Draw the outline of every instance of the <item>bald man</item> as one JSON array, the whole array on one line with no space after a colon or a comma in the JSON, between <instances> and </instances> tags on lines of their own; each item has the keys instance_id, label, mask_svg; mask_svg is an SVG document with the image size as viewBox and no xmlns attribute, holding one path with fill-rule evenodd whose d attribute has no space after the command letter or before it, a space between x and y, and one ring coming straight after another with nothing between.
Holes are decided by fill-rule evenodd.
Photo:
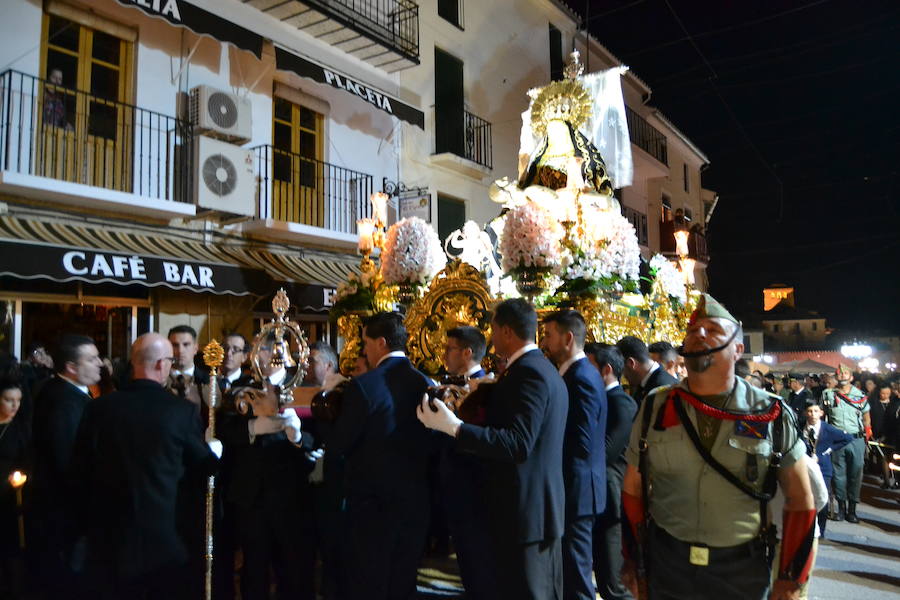
<instances>
[{"instance_id":1,"label":"bald man","mask_svg":"<svg viewBox=\"0 0 900 600\"><path fill-rule=\"evenodd\" d=\"M198 406L176 397L164 389L173 362L173 350L170 341L155 333L141 335L132 346L131 361L134 371L134 380L123 389L95 400L87 407L78 433L73 464L80 491L76 500L88 538L88 571L95 593L103 598L148 597L180 598L189 589L188 554L176 528L176 500L179 481L188 473L202 478L214 472L222 446L215 438L206 445L199 430Z\"/></svg>"}]
</instances>

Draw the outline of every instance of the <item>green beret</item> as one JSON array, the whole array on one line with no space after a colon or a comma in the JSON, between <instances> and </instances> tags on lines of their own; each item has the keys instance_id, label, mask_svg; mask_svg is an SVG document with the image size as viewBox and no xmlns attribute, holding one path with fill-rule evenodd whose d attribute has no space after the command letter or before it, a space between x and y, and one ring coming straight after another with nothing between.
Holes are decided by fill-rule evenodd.
<instances>
[{"instance_id":1,"label":"green beret","mask_svg":"<svg viewBox=\"0 0 900 600\"><path fill-rule=\"evenodd\" d=\"M718 318L725 319L740 325L739 321L725 309L725 307L708 294L704 293L701 296L697 306L690 318L691 324L702 318Z\"/></svg>"}]
</instances>

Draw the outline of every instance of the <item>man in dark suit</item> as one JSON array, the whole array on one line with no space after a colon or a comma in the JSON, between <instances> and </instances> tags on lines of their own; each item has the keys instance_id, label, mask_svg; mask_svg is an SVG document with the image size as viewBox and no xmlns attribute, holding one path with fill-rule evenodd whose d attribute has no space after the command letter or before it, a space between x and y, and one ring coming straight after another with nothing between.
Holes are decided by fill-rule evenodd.
<instances>
[{"instance_id":1,"label":"man in dark suit","mask_svg":"<svg viewBox=\"0 0 900 600\"><path fill-rule=\"evenodd\" d=\"M594 600L596 594L591 577L593 558L593 533L596 517L604 512L606 501L606 461L605 438L608 411L605 387L597 370L591 364L584 352L586 326L583 317L575 310L559 310L545 317L542 347L551 360L556 364L568 390L569 407L563 446L563 473L566 490L565 530L562 541L563 572L564 578L563 597L568 600Z\"/></svg>"},{"instance_id":2,"label":"man in dark suit","mask_svg":"<svg viewBox=\"0 0 900 600\"><path fill-rule=\"evenodd\" d=\"M804 437L814 448L818 464L824 479L827 489L831 490L831 482L834 472L832 461L832 453L840 450L856 439L853 435L846 433L822 420L824 413L821 407L817 404L811 404L805 409L806 424L803 429ZM817 515L821 536L824 536L829 508L825 506Z\"/></svg>"},{"instance_id":3,"label":"man in dark suit","mask_svg":"<svg viewBox=\"0 0 900 600\"><path fill-rule=\"evenodd\" d=\"M488 519L481 491L484 486L484 470L481 458L458 452L448 438L449 444L442 450L440 467L441 493L456 552L461 576L467 597L476 600L497 598L497 591L488 530ZM473 379L480 379L486 375L480 364L486 352L486 339L478 328L470 326L460 326L447 331L447 342L443 356L444 365L448 374Z\"/></svg>"},{"instance_id":4,"label":"man in dark suit","mask_svg":"<svg viewBox=\"0 0 900 600\"><path fill-rule=\"evenodd\" d=\"M189 557L176 525L176 507L179 481L189 469L201 476L213 473L222 444L213 439L207 445L198 433L197 407L175 397L163 388L173 360L171 344L158 334L148 333L139 337L132 348L133 381L123 389L95 400L86 409L78 434L72 463L74 477L78 483L75 503L82 516L88 539L88 569L97 597L110 599L148 597L180 598L189 588L186 567Z\"/></svg>"},{"instance_id":5,"label":"man in dark suit","mask_svg":"<svg viewBox=\"0 0 900 600\"><path fill-rule=\"evenodd\" d=\"M565 385L557 370L543 355L534 342L537 328L537 317L534 309L524 298L508 299L497 305L492 319L493 345L498 354L507 359L506 369L495 385L486 410L486 425L463 424L442 402L423 399L417 417L427 426L456 438L458 450L472 453L485 459L485 493L488 504L499 588L503 598L557 600L562 597L562 566L561 537L564 531L565 491L562 473L562 449L568 409L568 396Z\"/></svg>"},{"instance_id":6,"label":"man in dark suit","mask_svg":"<svg viewBox=\"0 0 900 600\"><path fill-rule=\"evenodd\" d=\"M242 577L242 597L248 600L264 600L269 598L270 572L274 573L279 597L314 600L313 567L315 557L312 506L307 477L313 465L306 458L306 449L301 432L300 421L292 407L279 413L246 415L232 414L223 418L220 428L220 436L230 456L232 471L226 499L235 509L236 527L244 558ZM271 364L276 336L272 334L263 340L256 354L265 389L270 390L285 383L289 376L288 370L280 364ZM276 401L273 394L270 400L273 406Z\"/></svg>"},{"instance_id":7,"label":"man in dark suit","mask_svg":"<svg viewBox=\"0 0 900 600\"><path fill-rule=\"evenodd\" d=\"M174 362L168 379L165 385L166 389L180 398L189 400L198 406L202 405L201 398L202 387L209 384L209 372L203 368L196 366L196 356L199 349L196 330L188 325L178 325L170 329L168 333L168 340L172 344Z\"/></svg>"},{"instance_id":8,"label":"man in dark suit","mask_svg":"<svg viewBox=\"0 0 900 600\"><path fill-rule=\"evenodd\" d=\"M805 382L806 376L798 373L789 373L789 385L791 392L788 398L788 403L795 412L797 416L797 422L802 423L804 419L806 410L809 405L816 403L813 393L805 386Z\"/></svg>"},{"instance_id":9,"label":"man in dark suit","mask_svg":"<svg viewBox=\"0 0 900 600\"><path fill-rule=\"evenodd\" d=\"M605 441L606 447L607 501L605 512L597 519L594 531L594 571L599 595L606 600L633 600L632 594L622 583L620 576L623 565L622 546L623 540L621 494L626 464L625 451L638 407L636 402L624 391L619 383L625 360L616 346L605 344L596 344L590 358L600 373L606 389L608 412Z\"/></svg>"},{"instance_id":10,"label":"man in dark suit","mask_svg":"<svg viewBox=\"0 0 900 600\"><path fill-rule=\"evenodd\" d=\"M33 495L32 514L34 528L28 538L34 542L38 586L50 596L73 597L78 593L77 575L79 558L73 555L75 540L68 500L71 494L68 475L77 431L85 408L90 403L89 386L99 383L101 362L97 348L91 338L79 335L65 335L61 340L54 358L57 374L44 383L35 401L33 432L34 454L34 471L30 484Z\"/></svg>"},{"instance_id":11,"label":"man in dark suit","mask_svg":"<svg viewBox=\"0 0 900 600\"><path fill-rule=\"evenodd\" d=\"M616 346L620 351L624 360L623 372L631 387L632 396L639 406L647 394L655 388L665 385L675 384L678 380L661 368L659 364L651 359L647 345L637 337L631 336L625 336L617 342Z\"/></svg>"},{"instance_id":12,"label":"man in dark suit","mask_svg":"<svg viewBox=\"0 0 900 600\"><path fill-rule=\"evenodd\" d=\"M346 492L347 544L348 555L344 563L346 580L351 589L348 598L407 599L415 597L417 568L422 554L428 522L428 490L426 469L434 438L416 419L416 408L430 381L412 366L405 354L407 333L399 314L382 312L369 317L364 323L364 351L371 370L351 381L345 390L341 413L326 443L326 455L344 458Z\"/></svg>"}]
</instances>

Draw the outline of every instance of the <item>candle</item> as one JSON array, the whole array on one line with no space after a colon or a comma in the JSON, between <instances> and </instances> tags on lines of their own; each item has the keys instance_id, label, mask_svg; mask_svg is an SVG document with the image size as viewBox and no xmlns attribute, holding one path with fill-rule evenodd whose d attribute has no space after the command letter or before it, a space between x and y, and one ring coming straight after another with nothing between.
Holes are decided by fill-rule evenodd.
<instances>
[{"instance_id":1,"label":"candle","mask_svg":"<svg viewBox=\"0 0 900 600\"><path fill-rule=\"evenodd\" d=\"M686 286L693 286L695 282L694 272L695 260L690 258L680 258L681 269Z\"/></svg>"},{"instance_id":2,"label":"candle","mask_svg":"<svg viewBox=\"0 0 900 600\"><path fill-rule=\"evenodd\" d=\"M686 257L689 253L688 245L689 231L682 229L674 231L674 235L676 243L676 254L680 257Z\"/></svg>"},{"instance_id":3,"label":"candle","mask_svg":"<svg viewBox=\"0 0 900 600\"><path fill-rule=\"evenodd\" d=\"M368 253L373 250L373 242L375 227L375 220L366 218L357 220L357 228L359 236L358 245L359 252Z\"/></svg>"},{"instance_id":4,"label":"candle","mask_svg":"<svg viewBox=\"0 0 900 600\"><path fill-rule=\"evenodd\" d=\"M370 198L373 208L373 217L380 227L384 227L387 222L387 204L389 197L385 192L376 192L371 194Z\"/></svg>"},{"instance_id":5,"label":"candle","mask_svg":"<svg viewBox=\"0 0 900 600\"><path fill-rule=\"evenodd\" d=\"M23 473L19 471L15 471L9 475L9 481L10 485L14 488L19 488L24 485L28 477Z\"/></svg>"}]
</instances>

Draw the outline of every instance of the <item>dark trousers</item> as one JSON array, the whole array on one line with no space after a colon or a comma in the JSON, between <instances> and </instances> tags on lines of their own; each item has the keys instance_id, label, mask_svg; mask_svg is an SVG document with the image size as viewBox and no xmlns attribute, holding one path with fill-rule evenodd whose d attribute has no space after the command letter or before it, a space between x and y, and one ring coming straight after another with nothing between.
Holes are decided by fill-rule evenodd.
<instances>
[{"instance_id":1,"label":"dark trousers","mask_svg":"<svg viewBox=\"0 0 900 600\"><path fill-rule=\"evenodd\" d=\"M565 600L594 600L596 595L591 577L593 557L592 541L595 516L587 516L567 518L562 543L563 589Z\"/></svg>"},{"instance_id":2,"label":"dark trousers","mask_svg":"<svg viewBox=\"0 0 900 600\"><path fill-rule=\"evenodd\" d=\"M115 561L114 557L109 556L102 558L98 556L89 566L89 577L92 599L97 600L189 600L196 597L191 581L194 576L187 564L172 564L152 571L141 576L123 579L116 575L112 566ZM60 598L68 598L71 596L64 595Z\"/></svg>"},{"instance_id":3,"label":"dark trousers","mask_svg":"<svg viewBox=\"0 0 900 600\"><path fill-rule=\"evenodd\" d=\"M417 568L422 556L428 524L428 501L427 488L402 497L382 498L371 496L348 495L346 517L348 537L347 554L343 563L345 570L343 579L351 587L350 598L364 598L368 600L410 600L416 597Z\"/></svg>"},{"instance_id":4,"label":"dark trousers","mask_svg":"<svg viewBox=\"0 0 900 600\"><path fill-rule=\"evenodd\" d=\"M519 600L561 600L563 583L562 568L562 544L560 538L552 540L526 544L512 545L509 539L494 539L497 544L497 567L498 585L502 595L498 597Z\"/></svg>"},{"instance_id":5,"label":"dark trousers","mask_svg":"<svg viewBox=\"0 0 900 600\"><path fill-rule=\"evenodd\" d=\"M634 600L632 594L622 583L620 577L624 561L622 551L622 522L619 512L620 502L616 502L613 506L607 505L607 511L596 519L593 535L593 549L594 571L598 593L605 600Z\"/></svg>"},{"instance_id":6,"label":"dark trousers","mask_svg":"<svg viewBox=\"0 0 900 600\"><path fill-rule=\"evenodd\" d=\"M834 452L832 459L834 472L833 477L833 486L835 498L839 501L859 502L865 451L865 438L857 438L843 448Z\"/></svg>"},{"instance_id":7,"label":"dark trousers","mask_svg":"<svg viewBox=\"0 0 900 600\"><path fill-rule=\"evenodd\" d=\"M450 532L453 539L459 568L467 600L495 600L498 596L495 568L491 546L486 509L481 492L483 483L480 459L448 452L442 456L441 469L441 482Z\"/></svg>"},{"instance_id":8,"label":"dark trousers","mask_svg":"<svg viewBox=\"0 0 900 600\"><path fill-rule=\"evenodd\" d=\"M691 544L676 539L659 527L651 524L649 540L649 595L652 600L765 600L768 595L770 575L763 542L756 540L730 548L709 548L709 564L705 566L691 565L689 558Z\"/></svg>"},{"instance_id":9,"label":"dark trousers","mask_svg":"<svg viewBox=\"0 0 900 600\"><path fill-rule=\"evenodd\" d=\"M817 520L820 532L820 537L824 538L825 531L828 519L828 514L830 509L831 497L829 501L817 515ZM824 478L826 489L831 490L831 476Z\"/></svg>"},{"instance_id":10,"label":"dark trousers","mask_svg":"<svg viewBox=\"0 0 900 600\"><path fill-rule=\"evenodd\" d=\"M279 597L301 600L314 600L314 574L315 552L312 530L299 527L296 523L299 517L287 510L275 511L256 506L252 508L240 507L238 514L238 529L245 564L241 573L242 596L244 600L268 600L270 584L269 576L270 566L275 574Z\"/></svg>"}]
</instances>

